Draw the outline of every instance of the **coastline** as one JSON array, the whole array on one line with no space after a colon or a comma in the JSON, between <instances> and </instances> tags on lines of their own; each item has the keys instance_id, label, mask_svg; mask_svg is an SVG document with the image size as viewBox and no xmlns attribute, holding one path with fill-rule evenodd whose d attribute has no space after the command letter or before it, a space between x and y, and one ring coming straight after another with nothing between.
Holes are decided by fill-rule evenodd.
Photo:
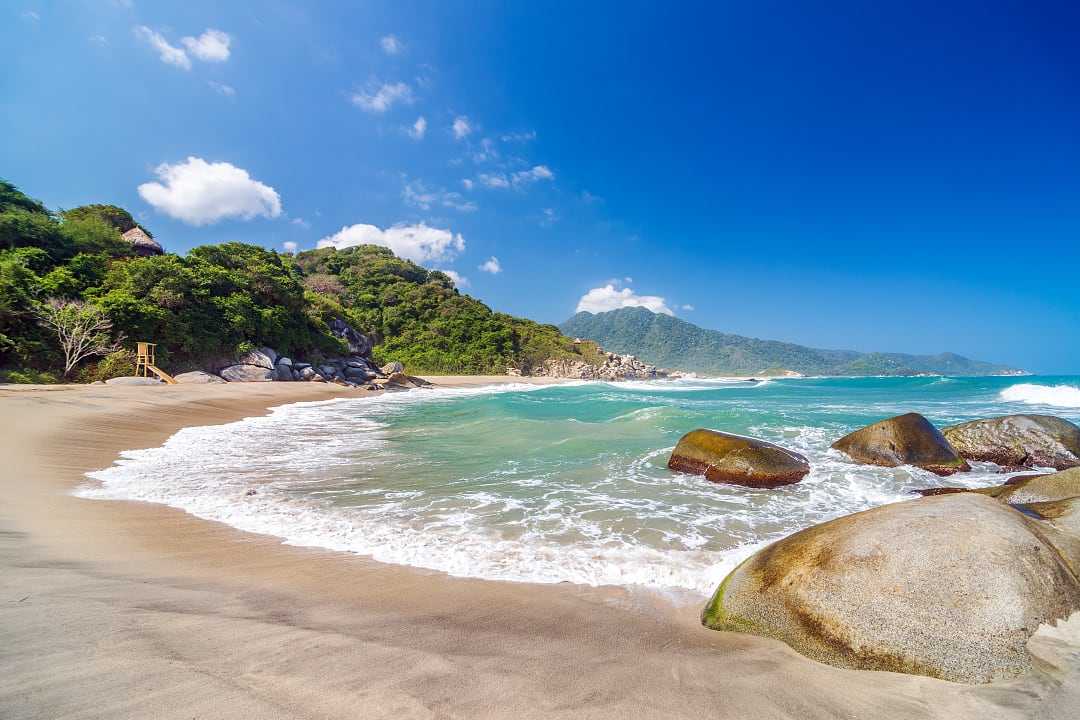
<instances>
[{"instance_id":1,"label":"coastline","mask_svg":"<svg viewBox=\"0 0 1080 720\"><path fill-rule=\"evenodd\" d=\"M0 479L0 661L8 670L0 679L0 716L7 717L477 717L809 717L1031 717L1041 696L1050 712L1052 690L1023 681L997 686L961 686L916 676L841 670L809 661L778 641L706 630L699 625L696 607L675 607L656 594L620 588L529 584L463 579L329 551L281 545L275 538L248 534L159 505L80 499L70 494L86 472L110 466L120 450L157 446L182 426L219 424L266 412L278 404L370 395L365 391L311 382L164 387L64 386L49 389L0 387L0 414L8 428L0 437L7 468ZM441 386L561 382L552 378L430 377Z\"/></svg>"}]
</instances>

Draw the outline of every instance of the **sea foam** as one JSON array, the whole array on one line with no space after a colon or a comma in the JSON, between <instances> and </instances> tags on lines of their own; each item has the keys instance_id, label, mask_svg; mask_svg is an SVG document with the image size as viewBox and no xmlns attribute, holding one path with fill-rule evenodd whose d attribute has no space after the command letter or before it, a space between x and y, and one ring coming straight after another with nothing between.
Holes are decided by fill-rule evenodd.
<instances>
[{"instance_id":1,"label":"sea foam","mask_svg":"<svg viewBox=\"0 0 1080 720\"><path fill-rule=\"evenodd\" d=\"M1024 383L1011 386L1001 391L1000 396L1002 400L1010 402L1020 402L1032 405L1041 405L1066 408L1080 408L1080 387L1063 384L1051 386L1028 383Z\"/></svg>"}]
</instances>

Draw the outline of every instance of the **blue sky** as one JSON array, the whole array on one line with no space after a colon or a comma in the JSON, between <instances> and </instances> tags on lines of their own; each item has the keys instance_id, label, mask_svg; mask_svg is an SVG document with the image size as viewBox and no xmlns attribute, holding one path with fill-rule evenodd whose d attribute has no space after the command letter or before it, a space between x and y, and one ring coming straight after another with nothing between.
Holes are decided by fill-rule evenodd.
<instances>
[{"instance_id":1,"label":"blue sky","mask_svg":"<svg viewBox=\"0 0 1080 720\"><path fill-rule=\"evenodd\" d=\"M956 3L775 2L687 4L666 8L657 3L390 2L377 3L70 1L14 0L0 8L5 67L0 72L0 174L55 208L104 201L126 206L174 252L232 239L280 249L362 241L384 242L430 266L454 271L467 291L500 310L558 323L577 309L643 302L709 328L824 347L911 352L952 351L1044 372L1080 372L1080 49L1074 39L1080 12L1072 4Z\"/></svg>"}]
</instances>

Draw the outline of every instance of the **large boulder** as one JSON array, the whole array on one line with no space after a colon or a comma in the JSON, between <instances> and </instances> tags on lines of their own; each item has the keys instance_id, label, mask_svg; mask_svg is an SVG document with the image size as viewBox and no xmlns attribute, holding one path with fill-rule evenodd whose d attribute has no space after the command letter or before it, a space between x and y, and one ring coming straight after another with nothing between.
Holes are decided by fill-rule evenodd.
<instances>
[{"instance_id":1,"label":"large boulder","mask_svg":"<svg viewBox=\"0 0 1080 720\"><path fill-rule=\"evenodd\" d=\"M886 467L913 465L942 476L971 469L966 461L958 455L940 431L921 415L916 413L908 413L872 424L845 436L833 443L832 447L846 454L857 462Z\"/></svg>"},{"instance_id":2,"label":"large boulder","mask_svg":"<svg viewBox=\"0 0 1080 720\"><path fill-rule=\"evenodd\" d=\"M288 358L283 358L278 360L273 373L273 379L277 381L293 381L294 379L292 365Z\"/></svg>"},{"instance_id":3,"label":"large boulder","mask_svg":"<svg viewBox=\"0 0 1080 720\"><path fill-rule=\"evenodd\" d=\"M174 376L174 379L181 384L205 384L224 383L227 381L216 375L202 371L191 371L189 372L181 373Z\"/></svg>"},{"instance_id":4,"label":"large boulder","mask_svg":"<svg viewBox=\"0 0 1080 720\"><path fill-rule=\"evenodd\" d=\"M747 632L780 639L815 660L842 667L921 674L955 681L978 683L1017 677L1032 668L1025 644L1041 623L1054 621L1080 609L1080 582L1047 537L1042 523L986 496L964 493L901 502L842 517L801 531L758 551L726 577L702 613L703 624L714 629Z\"/></svg>"},{"instance_id":5,"label":"large boulder","mask_svg":"<svg viewBox=\"0 0 1080 720\"><path fill-rule=\"evenodd\" d=\"M961 456L969 460L992 462L1007 468L1032 467L1051 467L1059 470L1080 465L1080 427L1066 420L1053 416L1024 414L981 419L943 428L942 433Z\"/></svg>"},{"instance_id":6,"label":"large boulder","mask_svg":"<svg viewBox=\"0 0 1080 720\"><path fill-rule=\"evenodd\" d=\"M272 370L277 359L277 353L272 349L267 347L263 347L248 352L242 355L236 360L234 364L245 365L252 365Z\"/></svg>"},{"instance_id":7,"label":"large boulder","mask_svg":"<svg viewBox=\"0 0 1080 720\"><path fill-rule=\"evenodd\" d=\"M799 482L810 470L808 460L799 454L768 442L748 437L705 429L696 429L683 436L669 458L668 467L677 471L703 475L712 482L734 484L758 488L773 488Z\"/></svg>"},{"instance_id":8,"label":"large boulder","mask_svg":"<svg viewBox=\"0 0 1080 720\"><path fill-rule=\"evenodd\" d=\"M267 382L273 380L275 375L274 369L264 367L260 365L244 364L235 364L222 369L220 372L221 377L230 382Z\"/></svg>"},{"instance_id":9,"label":"large boulder","mask_svg":"<svg viewBox=\"0 0 1080 720\"><path fill-rule=\"evenodd\" d=\"M404 365L398 361L392 361L381 368L381 372L385 375L390 376L395 374L404 372Z\"/></svg>"}]
</instances>

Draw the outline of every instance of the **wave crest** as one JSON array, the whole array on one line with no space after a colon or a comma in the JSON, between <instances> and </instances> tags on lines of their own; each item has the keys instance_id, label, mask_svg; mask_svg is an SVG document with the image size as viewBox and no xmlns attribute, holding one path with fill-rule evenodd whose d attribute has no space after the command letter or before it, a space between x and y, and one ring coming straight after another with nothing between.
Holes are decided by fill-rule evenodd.
<instances>
[{"instance_id":1,"label":"wave crest","mask_svg":"<svg viewBox=\"0 0 1080 720\"><path fill-rule=\"evenodd\" d=\"M1012 402L1020 402L1033 405L1042 405L1071 408L1080 408L1080 387L1062 384L1051 386L1028 383L1021 383L1002 390L999 395L1002 400Z\"/></svg>"}]
</instances>

